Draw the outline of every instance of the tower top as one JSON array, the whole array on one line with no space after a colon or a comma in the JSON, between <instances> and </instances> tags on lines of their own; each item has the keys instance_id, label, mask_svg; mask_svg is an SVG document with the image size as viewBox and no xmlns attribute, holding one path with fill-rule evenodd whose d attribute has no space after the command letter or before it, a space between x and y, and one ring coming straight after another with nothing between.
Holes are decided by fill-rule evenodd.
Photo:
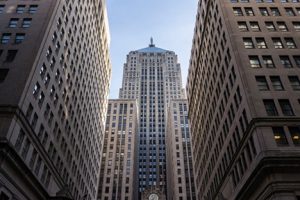
<instances>
[{"instance_id":1,"label":"tower top","mask_svg":"<svg viewBox=\"0 0 300 200\"><path fill-rule=\"evenodd\" d=\"M149 47L155 47L155 45L153 43L153 37L150 38L150 43Z\"/></svg>"}]
</instances>

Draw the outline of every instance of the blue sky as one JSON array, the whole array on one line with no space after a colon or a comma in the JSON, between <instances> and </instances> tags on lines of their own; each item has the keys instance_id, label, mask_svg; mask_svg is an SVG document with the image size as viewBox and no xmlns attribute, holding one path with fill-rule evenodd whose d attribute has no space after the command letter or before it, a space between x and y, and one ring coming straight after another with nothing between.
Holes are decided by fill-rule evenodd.
<instances>
[{"instance_id":1,"label":"blue sky","mask_svg":"<svg viewBox=\"0 0 300 200\"><path fill-rule=\"evenodd\" d=\"M155 45L158 47L174 51L178 55L179 61L181 64L183 81L185 86L192 42L193 33L195 21L197 5L198 0L107 0L108 15L111 38L110 54L112 65L112 76L110 94L110 98L117 98L119 89L122 83L122 77L123 65L126 60L126 56L130 51L147 47L150 41L150 37L153 37Z\"/></svg>"}]
</instances>

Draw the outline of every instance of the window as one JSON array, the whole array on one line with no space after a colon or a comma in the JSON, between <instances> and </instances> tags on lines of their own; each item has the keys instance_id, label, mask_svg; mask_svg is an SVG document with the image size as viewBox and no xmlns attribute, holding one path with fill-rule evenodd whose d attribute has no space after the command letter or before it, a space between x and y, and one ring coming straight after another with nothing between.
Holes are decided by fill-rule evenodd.
<instances>
[{"instance_id":1,"label":"window","mask_svg":"<svg viewBox=\"0 0 300 200\"><path fill-rule=\"evenodd\" d=\"M273 60L271 56L262 56L264 65L268 68L274 68L275 66Z\"/></svg>"},{"instance_id":2,"label":"window","mask_svg":"<svg viewBox=\"0 0 300 200\"><path fill-rule=\"evenodd\" d=\"M25 5L17 5L16 12L16 13L21 14L25 12Z\"/></svg>"},{"instance_id":3,"label":"window","mask_svg":"<svg viewBox=\"0 0 300 200\"><path fill-rule=\"evenodd\" d=\"M252 31L256 32L260 31L260 28L258 22L250 22L250 26Z\"/></svg>"},{"instance_id":4,"label":"window","mask_svg":"<svg viewBox=\"0 0 300 200\"><path fill-rule=\"evenodd\" d=\"M5 6L6 5L0 5L0 14L4 12Z\"/></svg>"},{"instance_id":5,"label":"window","mask_svg":"<svg viewBox=\"0 0 300 200\"><path fill-rule=\"evenodd\" d=\"M283 115L288 116L293 116L294 114L293 110L289 101L290 100L284 99L280 99L279 101L278 99Z\"/></svg>"},{"instance_id":6,"label":"window","mask_svg":"<svg viewBox=\"0 0 300 200\"><path fill-rule=\"evenodd\" d=\"M283 46L282 42L280 38L272 38L272 39L274 46L275 49L282 49L283 47Z\"/></svg>"},{"instance_id":7,"label":"window","mask_svg":"<svg viewBox=\"0 0 300 200\"><path fill-rule=\"evenodd\" d=\"M293 56L295 62L297 67L300 67L300 56Z\"/></svg>"},{"instance_id":8,"label":"window","mask_svg":"<svg viewBox=\"0 0 300 200\"><path fill-rule=\"evenodd\" d=\"M238 22L238 27L240 31L248 31L247 23L245 22Z\"/></svg>"},{"instance_id":9,"label":"window","mask_svg":"<svg viewBox=\"0 0 300 200\"><path fill-rule=\"evenodd\" d=\"M284 38L287 46L289 49L295 49L296 47L296 45L293 39L294 38Z\"/></svg>"},{"instance_id":10,"label":"window","mask_svg":"<svg viewBox=\"0 0 300 200\"><path fill-rule=\"evenodd\" d=\"M267 99L263 100L263 101L267 115L270 116L278 116L278 113L275 105L274 100L270 99Z\"/></svg>"},{"instance_id":11,"label":"window","mask_svg":"<svg viewBox=\"0 0 300 200\"><path fill-rule=\"evenodd\" d=\"M298 145L296 146L300 145L300 130L298 126L294 127L288 127L290 133L293 141L294 145Z\"/></svg>"},{"instance_id":12,"label":"window","mask_svg":"<svg viewBox=\"0 0 300 200\"><path fill-rule=\"evenodd\" d=\"M8 44L10 40L11 36L11 33L4 33L2 34L1 43L4 44Z\"/></svg>"},{"instance_id":13,"label":"window","mask_svg":"<svg viewBox=\"0 0 300 200\"><path fill-rule=\"evenodd\" d=\"M271 12L271 15L274 16L280 16L281 15L279 10L277 9L279 8L270 8Z\"/></svg>"},{"instance_id":14,"label":"window","mask_svg":"<svg viewBox=\"0 0 300 200\"><path fill-rule=\"evenodd\" d=\"M264 39L265 38L256 38L257 47L260 49L266 49L267 47L267 45Z\"/></svg>"},{"instance_id":15,"label":"window","mask_svg":"<svg viewBox=\"0 0 300 200\"><path fill-rule=\"evenodd\" d=\"M293 89L294 90L300 90L300 81L298 77L299 76L288 76L290 82Z\"/></svg>"},{"instance_id":16,"label":"window","mask_svg":"<svg viewBox=\"0 0 300 200\"><path fill-rule=\"evenodd\" d=\"M300 22L293 22L293 24L295 31L300 31Z\"/></svg>"},{"instance_id":17,"label":"window","mask_svg":"<svg viewBox=\"0 0 300 200\"><path fill-rule=\"evenodd\" d=\"M30 18L25 18L23 19L22 28L29 28L31 25L32 19Z\"/></svg>"},{"instance_id":18,"label":"window","mask_svg":"<svg viewBox=\"0 0 300 200\"><path fill-rule=\"evenodd\" d=\"M265 91L269 90L269 87L266 79L265 76L256 76L255 79L256 77L257 86L258 84L258 89L261 91Z\"/></svg>"},{"instance_id":19,"label":"window","mask_svg":"<svg viewBox=\"0 0 300 200\"><path fill-rule=\"evenodd\" d=\"M233 8L234 15L237 16L243 16L243 14L241 8L240 8L234 7L236 8Z\"/></svg>"},{"instance_id":20,"label":"window","mask_svg":"<svg viewBox=\"0 0 300 200\"><path fill-rule=\"evenodd\" d=\"M295 14L292 8L285 8L286 14L289 16L295 16Z\"/></svg>"},{"instance_id":21,"label":"window","mask_svg":"<svg viewBox=\"0 0 300 200\"><path fill-rule=\"evenodd\" d=\"M25 137L25 134L23 130L20 130L19 134L16 141L15 146L16 151L20 151L22 145Z\"/></svg>"},{"instance_id":22,"label":"window","mask_svg":"<svg viewBox=\"0 0 300 200\"><path fill-rule=\"evenodd\" d=\"M250 66L253 68L260 68L261 66L258 56L249 56Z\"/></svg>"},{"instance_id":23,"label":"window","mask_svg":"<svg viewBox=\"0 0 300 200\"><path fill-rule=\"evenodd\" d=\"M274 138L277 144L277 145L281 146L279 145L288 145L287 139L284 131L283 127L272 127Z\"/></svg>"},{"instance_id":24,"label":"window","mask_svg":"<svg viewBox=\"0 0 300 200\"><path fill-rule=\"evenodd\" d=\"M248 7L246 9L245 7L245 12L247 16L254 16L254 13L252 8Z\"/></svg>"},{"instance_id":25,"label":"window","mask_svg":"<svg viewBox=\"0 0 300 200\"><path fill-rule=\"evenodd\" d=\"M9 196L7 196L2 190L0 193L0 200L10 200Z\"/></svg>"},{"instance_id":26,"label":"window","mask_svg":"<svg viewBox=\"0 0 300 200\"><path fill-rule=\"evenodd\" d=\"M283 32L287 32L288 30L287 26L286 26L285 22L277 22L278 28L279 30Z\"/></svg>"},{"instance_id":27,"label":"window","mask_svg":"<svg viewBox=\"0 0 300 200\"><path fill-rule=\"evenodd\" d=\"M16 28L18 24L18 20L20 19L16 18L11 18L9 22L9 25L7 25L11 28Z\"/></svg>"},{"instance_id":28,"label":"window","mask_svg":"<svg viewBox=\"0 0 300 200\"><path fill-rule=\"evenodd\" d=\"M244 47L247 49L253 49L254 47L253 43L251 38L243 38Z\"/></svg>"},{"instance_id":29,"label":"window","mask_svg":"<svg viewBox=\"0 0 300 200\"><path fill-rule=\"evenodd\" d=\"M25 34L23 33L17 33L15 39L15 43L17 44L22 43L25 38Z\"/></svg>"},{"instance_id":30,"label":"window","mask_svg":"<svg viewBox=\"0 0 300 200\"><path fill-rule=\"evenodd\" d=\"M8 73L9 69L6 69L0 68L0 83L4 81Z\"/></svg>"},{"instance_id":31,"label":"window","mask_svg":"<svg viewBox=\"0 0 300 200\"><path fill-rule=\"evenodd\" d=\"M280 56L280 60L282 65L286 68L292 68L293 67L290 60L288 56Z\"/></svg>"},{"instance_id":32,"label":"window","mask_svg":"<svg viewBox=\"0 0 300 200\"><path fill-rule=\"evenodd\" d=\"M8 50L6 58L6 60L4 61L8 62L12 62L15 58L16 55L18 51L16 50Z\"/></svg>"},{"instance_id":33,"label":"window","mask_svg":"<svg viewBox=\"0 0 300 200\"><path fill-rule=\"evenodd\" d=\"M269 14L267 8L259 8L259 10L262 16L269 16Z\"/></svg>"},{"instance_id":34,"label":"window","mask_svg":"<svg viewBox=\"0 0 300 200\"><path fill-rule=\"evenodd\" d=\"M284 90L281 80L279 76L270 76L270 79L274 90L279 91L280 91Z\"/></svg>"},{"instance_id":35,"label":"window","mask_svg":"<svg viewBox=\"0 0 300 200\"><path fill-rule=\"evenodd\" d=\"M273 22L265 22L266 27L268 31L276 31L276 30L275 26Z\"/></svg>"},{"instance_id":36,"label":"window","mask_svg":"<svg viewBox=\"0 0 300 200\"><path fill-rule=\"evenodd\" d=\"M37 10L38 6L36 5L30 5L28 12L31 14L33 14L37 12Z\"/></svg>"}]
</instances>

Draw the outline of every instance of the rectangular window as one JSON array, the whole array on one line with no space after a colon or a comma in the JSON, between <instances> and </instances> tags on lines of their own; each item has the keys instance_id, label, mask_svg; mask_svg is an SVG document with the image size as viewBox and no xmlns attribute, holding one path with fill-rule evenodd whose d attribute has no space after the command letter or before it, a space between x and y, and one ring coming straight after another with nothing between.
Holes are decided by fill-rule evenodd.
<instances>
[{"instance_id":1,"label":"rectangular window","mask_svg":"<svg viewBox=\"0 0 300 200\"><path fill-rule=\"evenodd\" d=\"M261 66L260 61L258 57L259 56L249 56L250 66L253 68L260 68Z\"/></svg>"},{"instance_id":2,"label":"rectangular window","mask_svg":"<svg viewBox=\"0 0 300 200\"><path fill-rule=\"evenodd\" d=\"M260 30L259 23L257 22L252 22L254 21L250 22L250 26L252 31L257 32L261 31Z\"/></svg>"},{"instance_id":3,"label":"rectangular window","mask_svg":"<svg viewBox=\"0 0 300 200\"><path fill-rule=\"evenodd\" d=\"M16 13L21 14L25 12L25 7L27 6L23 5L17 5L16 12Z\"/></svg>"},{"instance_id":4,"label":"rectangular window","mask_svg":"<svg viewBox=\"0 0 300 200\"><path fill-rule=\"evenodd\" d=\"M243 38L244 47L247 49L253 49L254 47L253 43L251 38Z\"/></svg>"},{"instance_id":5,"label":"rectangular window","mask_svg":"<svg viewBox=\"0 0 300 200\"><path fill-rule=\"evenodd\" d=\"M5 5L0 5L0 13L1 15L4 11L5 7Z\"/></svg>"},{"instance_id":6,"label":"rectangular window","mask_svg":"<svg viewBox=\"0 0 300 200\"><path fill-rule=\"evenodd\" d=\"M300 144L300 129L297 125L296 127L288 127L290 133L294 144L295 145L299 146Z\"/></svg>"},{"instance_id":7,"label":"rectangular window","mask_svg":"<svg viewBox=\"0 0 300 200\"><path fill-rule=\"evenodd\" d=\"M292 49L293 49L297 48L295 43L293 39L294 38L284 38L284 39L286 43L287 48Z\"/></svg>"},{"instance_id":8,"label":"rectangular window","mask_svg":"<svg viewBox=\"0 0 300 200\"><path fill-rule=\"evenodd\" d=\"M29 28L31 25L32 19L30 18L24 18L22 24L22 28Z\"/></svg>"},{"instance_id":9,"label":"rectangular window","mask_svg":"<svg viewBox=\"0 0 300 200\"><path fill-rule=\"evenodd\" d=\"M273 22L265 22L266 27L268 31L276 31L276 30L275 26Z\"/></svg>"},{"instance_id":10,"label":"rectangular window","mask_svg":"<svg viewBox=\"0 0 300 200\"><path fill-rule=\"evenodd\" d=\"M293 67L291 62L288 56L280 56L280 60L282 65L284 66L282 67L288 68L292 68Z\"/></svg>"},{"instance_id":11,"label":"rectangular window","mask_svg":"<svg viewBox=\"0 0 300 200\"><path fill-rule=\"evenodd\" d=\"M274 68L275 66L273 60L271 56L262 56L264 65L268 68Z\"/></svg>"},{"instance_id":12,"label":"rectangular window","mask_svg":"<svg viewBox=\"0 0 300 200\"><path fill-rule=\"evenodd\" d=\"M4 44L8 44L10 40L11 36L11 33L4 33L2 34L1 43Z\"/></svg>"},{"instance_id":13,"label":"rectangular window","mask_svg":"<svg viewBox=\"0 0 300 200\"><path fill-rule=\"evenodd\" d=\"M291 105L288 99L280 99L279 101L278 99L283 115L288 116L294 116L294 113Z\"/></svg>"},{"instance_id":14,"label":"rectangular window","mask_svg":"<svg viewBox=\"0 0 300 200\"><path fill-rule=\"evenodd\" d=\"M300 67L300 56L293 56L295 62L297 67Z\"/></svg>"},{"instance_id":15,"label":"rectangular window","mask_svg":"<svg viewBox=\"0 0 300 200\"><path fill-rule=\"evenodd\" d=\"M7 62L11 62L15 59L16 53L17 55L18 50L8 50L6 58L5 62L6 61Z\"/></svg>"},{"instance_id":16,"label":"rectangular window","mask_svg":"<svg viewBox=\"0 0 300 200\"><path fill-rule=\"evenodd\" d=\"M267 47L267 45L264 38L256 38L257 48L262 49L266 49Z\"/></svg>"},{"instance_id":17,"label":"rectangular window","mask_svg":"<svg viewBox=\"0 0 300 200\"><path fill-rule=\"evenodd\" d=\"M33 14L37 12L38 5L30 5L28 12L31 14Z\"/></svg>"},{"instance_id":18,"label":"rectangular window","mask_svg":"<svg viewBox=\"0 0 300 200\"><path fill-rule=\"evenodd\" d=\"M267 8L259 8L260 12L262 16L269 16L269 14Z\"/></svg>"},{"instance_id":19,"label":"rectangular window","mask_svg":"<svg viewBox=\"0 0 300 200\"><path fill-rule=\"evenodd\" d=\"M7 25L11 28L16 28L18 24L18 20L20 19L16 18L11 18L9 22L9 25Z\"/></svg>"},{"instance_id":20,"label":"rectangular window","mask_svg":"<svg viewBox=\"0 0 300 200\"><path fill-rule=\"evenodd\" d=\"M5 79L8 73L9 69L7 69L1 68L0 71L0 83L2 83Z\"/></svg>"},{"instance_id":21,"label":"rectangular window","mask_svg":"<svg viewBox=\"0 0 300 200\"><path fill-rule=\"evenodd\" d=\"M272 83L272 87L273 85L274 90L279 91L280 91L284 90L281 80L279 76L270 76L270 79Z\"/></svg>"},{"instance_id":22,"label":"rectangular window","mask_svg":"<svg viewBox=\"0 0 300 200\"><path fill-rule=\"evenodd\" d=\"M17 33L15 39L15 43L17 44L22 43L25 38L25 34L23 33Z\"/></svg>"},{"instance_id":23,"label":"rectangular window","mask_svg":"<svg viewBox=\"0 0 300 200\"><path fill-rule=\"evenodd\" d=\"M237 16L243 16L243 14L241 8L237 7L233 8L234 15Z\"/></svg>"},{"instance_id":24,"label":"rectangular window","mask_svg":"<svg viewBox=\"0 0 300 200\"><path fill-rule=\"evenodd\" d=\"M272 39L274 46L275 49L282 49L283 48L283 44L280 38L272 38Z\"/></svg>"},{"instance_id":25,"label":"rectangular window","mask_svg":"<svg viewBox=\"0 0 300 200\"><path fill-rule=\"evenodd\" d=\"M288 143L283 127L273 127L272 130L273 130L274 138L278 146L287 145L288 145Z\"/></svg>"},{"instance_id":26,"label":"rectangular window","mask_svg":"<svg viewBox=\"0 0 300 200\"><path fill-rule=\"evenodd\" d=\"M261 91L265 91L269 90L269 87L266 79L265 76L256 76L256 80L258 87L259 90Z\"/></svg>"},{"instance_id":27,"label":"rectangular window","mask_svg":"<svg viewBox=\"0 0 300 200\"><path fill-rule=\"evenodd\" d=\"M245 22L238 22L238 27L240 31L248 31L247 23Z\"/></svg>"},{"instance_id":28,"label":"rectangular window","mask_svg":"<svg viewBox=\"0 0 300 200\"><path fill-rule=\"evenodd\" d=\"M291 84L291 86L293 89L294 90L300 90L300 81L298 77L299 76L288 76L289 80Z\"/></svg>"},{"instance_id":29,"label":"rectangular window","mask_svg":"<svg viewBox=\"0 0 300 200\"><path fill-rule=\"evenodd\" d=\"M274 100L270 99L264 99L263 101L267 115L270 116L278 116L278 113L275 105Z\"/></svg>"}]
</instances>

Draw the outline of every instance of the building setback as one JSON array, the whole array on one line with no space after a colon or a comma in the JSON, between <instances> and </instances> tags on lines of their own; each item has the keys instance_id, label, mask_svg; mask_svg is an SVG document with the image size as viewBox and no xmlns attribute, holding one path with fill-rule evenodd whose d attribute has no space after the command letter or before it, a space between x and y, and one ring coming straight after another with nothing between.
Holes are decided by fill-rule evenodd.
<instances>
[{"instance_id":1,"label":"building setback","mask_svg":"<svg viewBox=\"0 0 300 200\"><path fill-rule=\"evenodd\" d=\"M129 100L120 99L116 100L109 100L107 113L105 134L101 167L100 180L98 198L100 200L111 200L115 199L122 200L132 200L137 198L138 192L135 187L137 183L136 156L137 145L138 115L137 104L135 100Z\"/></svg>"},{"instance_id":2,"label":"building setback","mask_svg":"<svg viewBox=\"0 0 300 200\"><path fill-rule=\"evenodd\" d=\"M0 199L44 200L49 199L96 199L97 195L105 120L111 70L109 58L109 34L105 1L77 0L45 0L41 1L33 0L11 0L0 2L0 144Z\"/></svg>"},{"instance_id":3,"label":"building setback","mask_svg":"<svg viewBox=\"0 0 300 200\"><path fill-rule=\"evenodd\" d=\"M167 126L166 133L166 142L167 176L167 182L168 200L196 200L195 189L193 172L192 157L192 153L189 127L188 118L188 103L186 99L172 100L171 101L168 108Z\"/></svg>"},{"instance_id":4,"label":"building setback","mask_svg":"<svg viewBox=\"0 0 300 200\"><path fill-rule=\"evenodd\" d=\"M157 189L158 193L162 194L166 194L166 159L165 136L165 127L168 103L172 99L184 98L185 93L182 87L181 70L180 65L177 60L177 56L174 52L155 47L151 38L150 46L139 50L131 51L127 56L127 61L124 65L123 76L123 81L119 96L121 98L137 99L139 108L139 128L138 132L139 136L138 147L138 174L139 182L137 190L142 193L147 190Z\"/></svg>"},{"instance_id":5,"label":"building setback","mask_svg":"<svg viewBox=\"0 0 300 200\"><path fill-rule=\"evenodd\" d=\"M300 100L300 52L300 1L286 0L223 0L200 0L199 4L191 55L187 87L189 105L195 178L198 199L233 199L237 200L258 199L282 199L296 200L300 199L300 175L299 171L300 163L300 108L299 104Z\"/></svg>"}]
</instances>

